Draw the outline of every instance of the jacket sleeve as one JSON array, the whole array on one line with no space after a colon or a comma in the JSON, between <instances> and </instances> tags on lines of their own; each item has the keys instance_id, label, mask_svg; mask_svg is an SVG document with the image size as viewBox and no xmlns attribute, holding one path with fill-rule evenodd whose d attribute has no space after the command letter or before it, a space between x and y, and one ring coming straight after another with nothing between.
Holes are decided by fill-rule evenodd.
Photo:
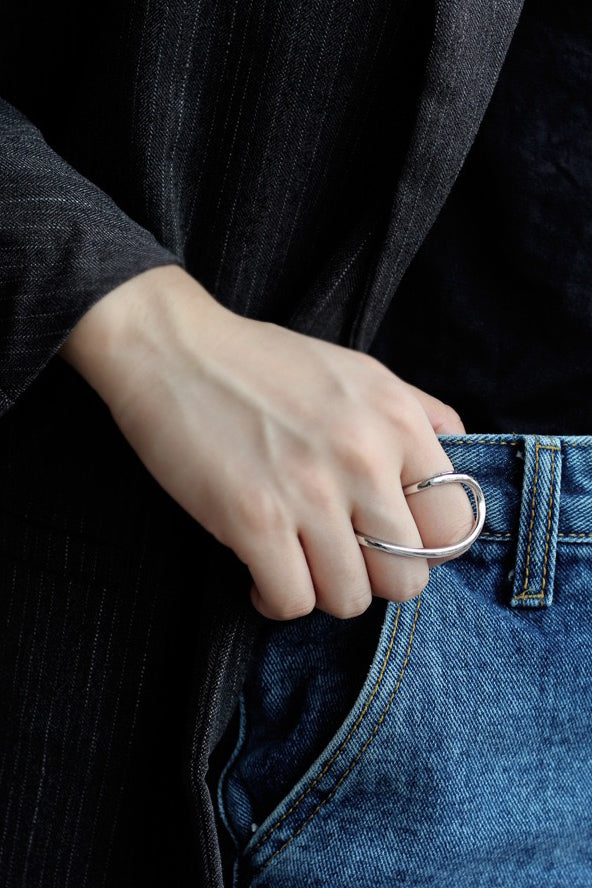
<instances>
[{"instance_id":1,"label":"jacket sleeve","mask_svg":"<svg viewBox=\"0 0 592 888\"><path fill-rule=\"evenodd\" d=\"M153 236L124 213L111 198L65 162L45 141L40 131L12 105L0 98L0 416L7 411L58 350L83 314L104 295L126 280L147 269L165 264L180 264L179 258L159 244Z\"/></svg>"}]
</instances>

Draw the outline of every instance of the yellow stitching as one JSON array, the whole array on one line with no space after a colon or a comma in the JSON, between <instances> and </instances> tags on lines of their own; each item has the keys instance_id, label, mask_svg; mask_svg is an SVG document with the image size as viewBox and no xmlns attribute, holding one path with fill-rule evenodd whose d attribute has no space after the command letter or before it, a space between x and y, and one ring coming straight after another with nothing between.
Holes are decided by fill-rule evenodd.
<instances>
[{"instance_id":1,"label":"yellow stitching","mask_svg":"<svg viewBox=\"0 0 592 888\"><path fill-rule=\"evenodd\" d=\"M487 538L493 537L500 538L510 538L514 536L514 532L481 532L479 539L486 537ZM592 537L592 532L567 532L563 533L557 533L557 537L564 538L570 537L585 538Z\"/></svg>"},{"instance_id":2,"label":"yellow stitching","mask_svg":"<svg viewBox=\"0 0 592 888\"><path fill-rule=\"evenodd\" d=\"M376 694L383 679L392 651L397 632L401 610L400 605L397 609L395 622L393 627L389 644L379 675L370 695L356 721L341 745L317 776L293 803L292 805L264 835L251 850L255 851L262 846L288 816L312 790L320 781L348 744L364 718Z\"/></svg>"},{"instance_id":3,"label":"yellow stitching","mask_svg":"<svg viewBox=\"0 0 592 888\"><path fill-rule=\"evenodd\" d=\"M542 588L541 593L544 597L547 577L547 572L548 556L550 540L550 532L552 512L554 483L555 465L555 454L552 452L551 459L551 474L548 511L547 522L546 541L543 564Z\"/></svg>"},{"instance_id":4,"label":"yellow stitching","mask_svg":"<svg viewBox=\"0 0 592 888\"><path fill-rule=\"evenodd\" d=\"M533 487L533 491L531 505L531 518L528 537L525 572L525 580L522 592L517 598L522 597L526 597L529 577L530 557L533 530L535 514L535 504L538 479L539 459L539 445L537 440L535 447L535 471Z\"/></svg>"},{"instance_id":5,"label":"yellow stitching","mask_svg":"<svg viewBox=\"0 0 592 888\"><path fill-rule=\"evenodd\" d=\"M518 441L491 441L484 439L474 440L466 440L459 439L451 441L442 441L443 446L454 445L462 445L485 444L499 446L517 446L522 442ZM561 446L552 444L540 444L538 445L541 449L554 450L558 451L561 450ZM570 446L588 446L585 443L581 445L574 444Z\"/></svg>"},{"instance_id":6,"label":"yellow stitching","mask_svg":"<svg viewBox=\"0 0 592 888\"><path fill-rule=\"evenodd\" d=\"M514 532L489 532L485 531L480 534L479 539L486 538L501 538L508 539L515 536ZM563 538L571 537L580 538L587 538L592 537L592 532L564 532L566 533L559 532L556 537Z\"/></svg>"},{"instance_id":7,"label":"yellow stitching","mask_svg":"<svg viewBox=\"0 0 592 888\"><path fill-rule=\"evenodd\" d=\"M482 439L473 440L457 439L459 440L447 441L443 441L444 445L455 444L453 445L476 444L485 444L501 446L517 446L522 442L518 441L501 441ZM563 440L560 445L539 445L551 449L561 450L561 446L580 447L592 446L592 442L571 442Z\"/></svg>"},{"instance_id":8,"label":"yellow stitching","mask_svg":"<svg viewBox=\"0 0 592 888\"><path fill-rule=\"evenodd\" d=\"M473 440L467 439L458 439L453 441L447 441L441 442L445 445L454 444L454 445L475 444L483 444L505 446L518 446L519 441L501 441L482 439Z\"/></svg>"},{"instance_id":9,"label":"yellow stitching","mask_svg":"<svg viewBox=\"0 0 592 888\"><path fill-rule=\"evenodd\" d=\"M300 826L298 830L279 847L261 866L254 874L259 875L281 851L285 849L305 828L318 812L333 796L375 738L385 718L400 687L410 657L421 603L421 592L418 599L407 650L396 685L388 700L385 708L373 730L371 735L356 756L348 768L335 785L327 797L319 803L315 809Z\"/></svg>"}]
</instances>

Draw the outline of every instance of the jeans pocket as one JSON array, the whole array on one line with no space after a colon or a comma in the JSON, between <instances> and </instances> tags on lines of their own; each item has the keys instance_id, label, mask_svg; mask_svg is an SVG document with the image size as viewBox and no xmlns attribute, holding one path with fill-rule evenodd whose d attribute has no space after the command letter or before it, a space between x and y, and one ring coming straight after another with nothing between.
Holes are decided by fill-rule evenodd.
<instances>
[{"instance_id":1,"label":"jeans pocket","mask_svg":"<svg viewBox=\"0 0 592 888\"><path fill-rule=\"evenodd\" d=\"M240 849L235 884L243 886L258 883L257 876L298 838L305 835L308 825L324 815L334 816L335 806L339 807L339 796L380 730L396 700L408 667L421 601L419 597L399 605L390 603L385 607L378 642L375 646L369 671L357 698L318 756L302 775L294 774L294 783L288 783L286 792L260 824L252 824L250 838L237 844ZM243 698L238 740L233 754L221 778L219 789L219 802L223 817L231 832L236 832L235 827L246 816L249 805L249 793L245 791L244 773L248 763L248 734L254 729L249 724L248 709ZM290 763L287 759L280 764L290 772ZM256 774L252 774L251 786L257 786Z\"/></svg>"}]
</instances>

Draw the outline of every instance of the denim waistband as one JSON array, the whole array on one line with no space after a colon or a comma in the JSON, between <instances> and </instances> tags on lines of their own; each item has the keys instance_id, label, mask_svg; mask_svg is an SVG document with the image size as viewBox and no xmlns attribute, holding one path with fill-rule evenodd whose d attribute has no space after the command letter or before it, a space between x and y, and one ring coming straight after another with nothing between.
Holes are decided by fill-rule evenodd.
<instances>
[{"instance_id":1,"label":"denim waistband","mask_svg":"<svg viewBox=\"0 0 592 888\"><path fill-rule=\"evenodd\" d=\"M486 502L487 519L479 541L507 541L517 546L512 606L540 607L551 604L557 549L558 545L592 543L592 436L554 436L509 434L489 435L443 436L439 439L455 469L472 475L482 486Z\"/></svg>"}]
</instances>

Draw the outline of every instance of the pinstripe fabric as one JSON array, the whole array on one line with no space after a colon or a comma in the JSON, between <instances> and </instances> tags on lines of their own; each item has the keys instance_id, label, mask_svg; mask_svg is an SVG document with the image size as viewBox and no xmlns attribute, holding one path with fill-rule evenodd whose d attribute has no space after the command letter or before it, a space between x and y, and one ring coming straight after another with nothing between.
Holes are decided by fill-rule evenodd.
<instances>
[{"instance_id":1,"label":"pinstripe fabric","mask_svg":"<svg viewBox=\"0 0 592 888\"><path fill-rule=\"evenodd\" d=\"M508 3L502 0L486 3L475 0L460 4L454 0L439 0L436 5L435 37L428 57L426 82L419 103L406 160L395 190L390 218L375 270L364 297L360 302L350 337L350 344L364 351L368 350L405 271L436 218L467 155L495 86L523 5L523 0Z\"/></svg>"},{"instance_id":2,"label":"pinstripe fabric","mask_svg":"<svg viewBox=\"0 0 592 888\"><path fill-rule=\"evenodd\" d=\"M376 0L111 0L83 9L71 0L50 5L24 0L5 4L0 14L0 341L0 610L0 706L0 885L17 886L222 885L222 868L206 781L208 758L228 717L257 621L246 605L247 574L229 552L218 545L158 488L117 431L105 406L55 353L79 318L103 294L144 268L179 262L232 310L365 349L405 268L447 195L481 119L519 12L520 0L411 3Z\"/></svg>"},{"instance_id":3,"label":"pinstripe fabric","mask_svg":"<svg viewBox=\"0 0 592 888\"><path fill-rule=\"evenodd\" d=\"M229 636L219 633L217 661L240 657L241 601L233 601L233 588L245 589L241 575L231 581L215 554L204 546L205 532L157 486L113 424L108 411L66 364L51 364L3 419L0 441L0 638L0 885L7 886L200 885L201 867L210 866L212 885L220 873L215 855L198 852L208 825L203 823L205 755L196 744L196 673L203 673L215 620L225 619L225 610L212 614L211 607L227 584L235 629ZM203 739L215 728L212 705L204 713L210 723L197 732ZM193 792L201 803L194 812Z\"/></svg>"}]
</instances>

